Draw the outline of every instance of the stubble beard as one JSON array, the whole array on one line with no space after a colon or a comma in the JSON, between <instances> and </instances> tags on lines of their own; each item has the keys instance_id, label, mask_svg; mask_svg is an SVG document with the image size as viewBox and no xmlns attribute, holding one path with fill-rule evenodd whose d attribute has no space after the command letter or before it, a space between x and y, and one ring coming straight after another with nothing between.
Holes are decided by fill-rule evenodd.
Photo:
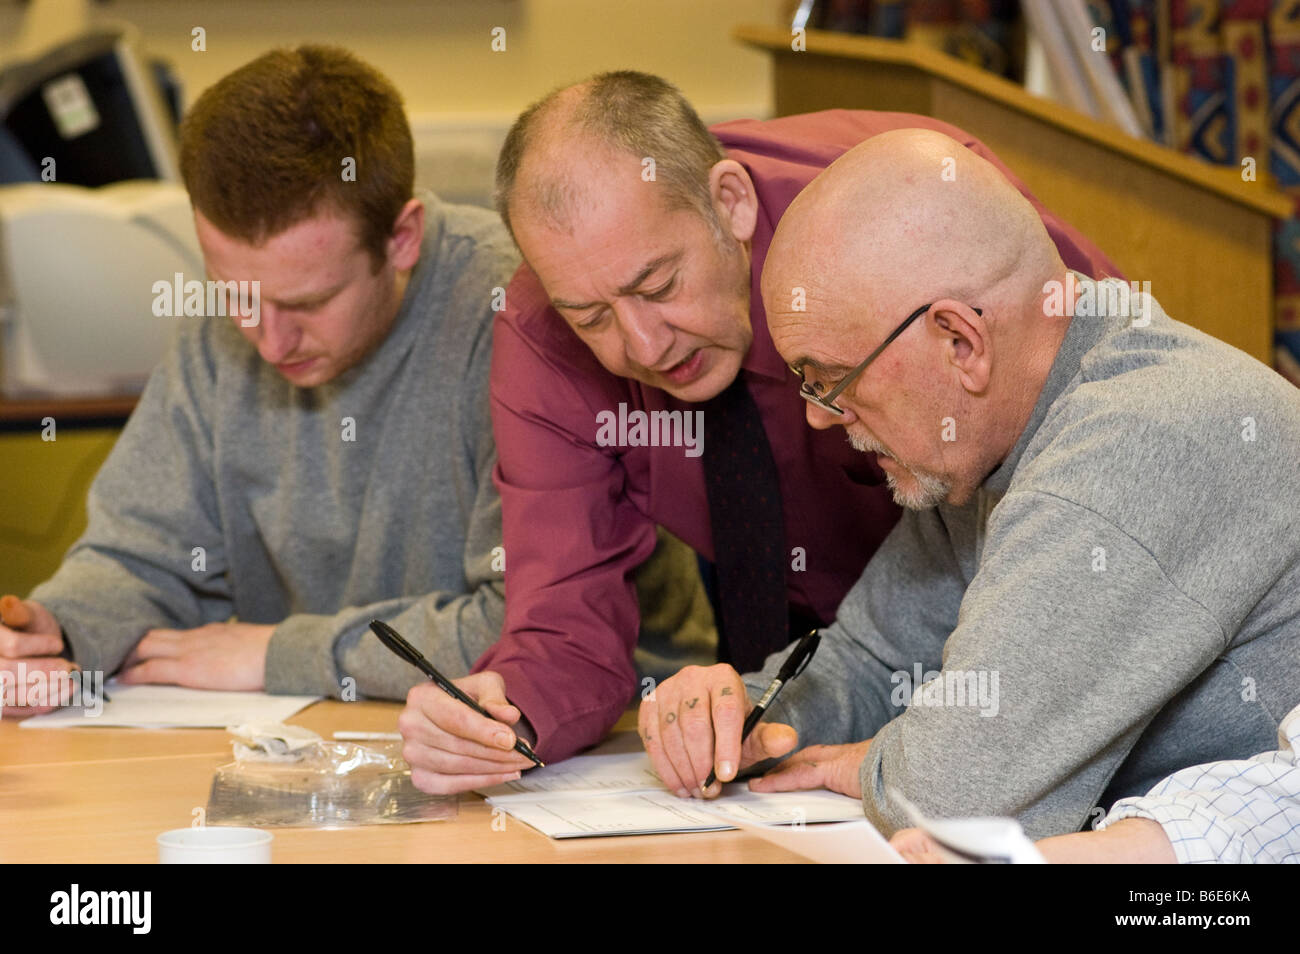
<instances>
[{"instance_id":1,"label":"stubble beard","mask_svg":"<svg viewBox=\"0 0 1300 954\"><path fill-rule=\"evenodd\" d=\"M886 447L870 437L849 432L849 440L854 449L861 452L884 454L889 457L915 480L916 487L904 487L900 485L895 475L885 471L886 481L895 502L902 507L914 510L930 509L945 501L952 492L951 483L937 475L908 466L892 455Z\"/></svg>"}]
</instances>

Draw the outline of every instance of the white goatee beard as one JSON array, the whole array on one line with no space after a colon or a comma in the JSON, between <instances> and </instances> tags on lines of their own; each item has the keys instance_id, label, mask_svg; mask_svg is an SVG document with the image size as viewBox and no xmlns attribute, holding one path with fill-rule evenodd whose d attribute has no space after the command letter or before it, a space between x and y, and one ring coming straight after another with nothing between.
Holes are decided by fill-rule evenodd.
<instances>
[{"instance_id":1,"label":"white goatee beard","mask_svg":"<svg viewBox=\"0 0 1300 954\"><path fill-rule=\"evenodd\" d=\"M885 471L886 481L896 504L908 509L921 510L930 509L945 501L951 492L951 483L936 475L915 469L904 464L891 454L886 447L870 437L849 433L849 440L854 449L863 452L883 454L889 457L910 474L917 485L914 489L901 488L894 474Z\"/></svg>"}]
</instances>

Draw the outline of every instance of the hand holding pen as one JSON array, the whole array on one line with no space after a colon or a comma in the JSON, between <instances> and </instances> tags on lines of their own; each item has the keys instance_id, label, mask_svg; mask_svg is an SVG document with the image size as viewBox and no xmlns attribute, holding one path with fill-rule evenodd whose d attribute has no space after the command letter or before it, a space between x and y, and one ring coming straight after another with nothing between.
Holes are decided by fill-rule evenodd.
<instances>
[{"instance_id":1,"label":"hand holding pen","mask_svg":"<svg viewBox=\"0 0 1300 954\"><path fill-rule=\"evenodd\" d=\"M783 724L759 722L784 685L796 676L811 658L821 638L815 630L797 643L757 706L750 709L746 689L738 673L731 666L687 667L661 684L641 702L637 727L655 770L666 786L680 797L712 797L722 792L720 782L732 781L743 767L788 754L799 742L794 728Z\"/></svg>"},{"instance_id":2,"label":"hand holding pen","mask_svg":"<svg viewBox=\"0 0 1300 954\"><path fill-rule=\"evenodd\" d=\"M407 704L397 724L406 743L402 754L412 769L412 782L423 791L435 794L449 794L495 785L518 777L521 771L541 763L527 742L512 729L522 718L520 711L506 700L501 675L484 671L455 681L448 680L387 624L375 620L370 626L390 650L425 673L433 681L415 687L407 696Z\"/></svg>"},{"instance_id":3,"label":"hand holding pen","mask_svg":"<svg viewBox=\"0 0 1300 954\"><path fill-rule=\"evenodd\" d=\"M6 594L0 597L0 670L7 670L8 685L7 700L0 698L0 712L5 716L19 718L51 712L68 703L77 701L76 694L70 692L75 677L81 687L80 702L92 706L94 686L89 674L82 673L80 666L67 657L68 650L59 623L50 610L38 602ZM14 678L22 665L29 675L43 672L43 684L59 688L60 697L15 692ZM99 694L103 701L110 701L102 689ZM25 704L20 706L16 703L21 699ZM38 698L42 704L34 704Z\"/></svg>"},{"instance_id":4,"label":"hand holding pen","mask_svg":"<svg viewBox=\"0 0 1300 954\"><path fill-rule=\"evenodd\" d=\"M751 710L744 723L741 739L743 745L784 686L803 671L811 660L820 642L820 635L815 628L800 640L760 699ZM716 773L711 771L704 785L705 790L710 788L716 780Z\"/></svg>"}]
</instances>

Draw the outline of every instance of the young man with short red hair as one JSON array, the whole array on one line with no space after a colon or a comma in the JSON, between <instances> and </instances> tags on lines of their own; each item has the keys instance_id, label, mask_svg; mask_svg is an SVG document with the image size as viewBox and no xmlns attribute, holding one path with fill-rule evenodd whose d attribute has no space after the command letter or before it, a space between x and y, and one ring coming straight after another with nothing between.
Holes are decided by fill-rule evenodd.
<instances>
[{"instance_id":1,"label":"young man with short red hair","mask_svg":"<svg viewBox=\"0 0 1300 954\"><path fill-rule=\"evenodd\" d=\"M234 317L178 318L174 345L159 365L89 495L89 526L56 573L26 601L34 620L21 631L0 627L0 668L118 670L126 682L174 683L204 688L401 697L421 676L367 633L370 618L387 619L441 669L461 676L499 634L503 613L499 501L490 479L495 460L487 403L493 298L508 282L518 259L496 216L485 210L413 197L414 149L399 95L384 76L341 49L306 46L267 53L222 79L200 97L182 124L181 164L210 281L260 283L255 312Z\"/></svg>"}]
</instances>

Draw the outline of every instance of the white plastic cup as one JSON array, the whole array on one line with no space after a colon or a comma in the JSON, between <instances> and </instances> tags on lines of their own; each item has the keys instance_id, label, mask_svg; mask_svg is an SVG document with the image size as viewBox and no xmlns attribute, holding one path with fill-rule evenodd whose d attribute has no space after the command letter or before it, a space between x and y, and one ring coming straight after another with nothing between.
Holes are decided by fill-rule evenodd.
<instances>
[{"instance_id":1,"label":"white plastic cup","mask_svg":"<svg viewBox=\"0 0 1300 954\"><path fill-rule=\"evenodd\" d=\"M271 851L272 833L255 828L212 826L206 827L177 829L160 834L157 838L160 864L271 864Z\"/></svg>"}]
</instances>

